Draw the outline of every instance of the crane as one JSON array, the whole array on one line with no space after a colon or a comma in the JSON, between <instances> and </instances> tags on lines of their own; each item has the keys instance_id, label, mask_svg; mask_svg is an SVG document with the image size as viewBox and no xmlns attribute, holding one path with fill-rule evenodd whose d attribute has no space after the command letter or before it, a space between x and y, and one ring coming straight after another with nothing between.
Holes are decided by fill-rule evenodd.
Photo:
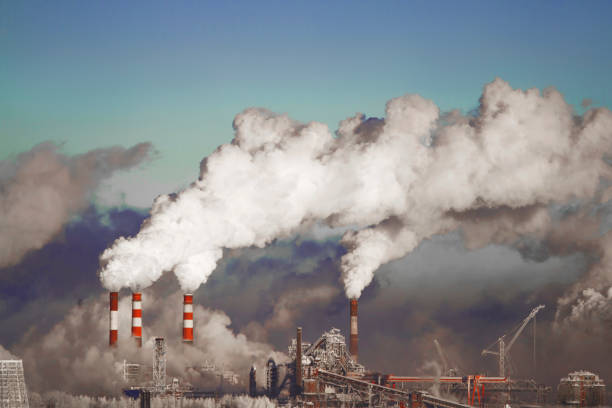
<instances>
[{"instance_id":1,"label":"crane","mask_svg":"<svg viewBox=\"0 0 612 408\"><path fill-rule=\"evenodd\" d=\"M460 371L456 368L450 367L449 362L448 364L448 359L441 346L437 339L434 339L433 341L436 348L438 354L442 363L442 369L443 375L448 376L454 376L458 375L457 372Z\"/></svg>"},{"instance_id":2,"label":"crane","mask_svg":"<svg viewBox=\"0 0 612 408\"><path fill-rule=\"evenodd\" d=\"M445 355L437 339L434 339L433 341L442 363L442 372L446 375L448 368L448 363Z\"/></svg>"},{"instance_id":3,"label":"crane","mask_svg":"<svg viewBox=\"0 0 612 408\"><path fill-rule=\"evenodd\" d=\"M506 345L505 340L506 333L487 348L482 351L481 355L490 354L499 356L499 377L506 377L506 364L509 360L509 353L512 347L519 336L531 319L535 319L536 314L546 306L540 305L531 310L529 314L519 325L517 329L510 332L508 334L514 333L510 341ZM494 351L490 349L498 343L499 351ZM534 335L534 341L535 339L535 333Z\"/></svg>"}]
</instances>

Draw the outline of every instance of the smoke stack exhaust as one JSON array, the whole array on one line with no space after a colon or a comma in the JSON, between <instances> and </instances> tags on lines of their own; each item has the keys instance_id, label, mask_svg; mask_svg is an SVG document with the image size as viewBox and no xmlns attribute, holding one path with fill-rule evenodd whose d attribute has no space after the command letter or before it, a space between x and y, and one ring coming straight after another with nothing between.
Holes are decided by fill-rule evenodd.
<instances>
[{"instance_id":1,"label":"smoke stack exhaust","mask_svg":"<svg viewBox=\"0 0 612 408\"><path fill-rule=\"evenodd\" d=\"M296 382L296 391L295 389L296 394L300 394L302 387L302 328L298 326L296 337L296 357L295 368L296 374L295 372Z\"/></svg>"},{"instance_id":2,"label":"smoke stack exhaust","mask_svg":"<svg viewBox=\"0 0 612 408\"><path fill-rule=\"evenodd\" d=\"M109 346L115 347L118 339L118 292L110 292L110 298L109 329Z\"/></svg>"},{"instance_id":3,"label":"smoke stack exhaust","mask_svg":"<svg viewBox=\"0 0 612 408\"><path fill-rule=\"evenodd\" d=\"M183 321L183 343L193 344L193 294L184 294Z\"/></svg>"},{"instance_id":4,"label":"smoke stack exhaust","mask_svg":"<svg viewBox=\"0 0 612 408\"><path fill-rule=\"evenodd\" d=\"M132 327L131 332L134 339L138 347L142 347L142 294L139 292L134 292L132 295Z\"/></svg>"},{"instance_id":5,"label":"smoke stack exhaust","mask_svg":"<svg viewBox=\"0 0 612 408\"><path fill-rule=\"evenodd\" d=\"M356 298L350 299L350 342L349 351L354 361L357 362L358 360L358 302Z\"/></svg>"}]
</instances>

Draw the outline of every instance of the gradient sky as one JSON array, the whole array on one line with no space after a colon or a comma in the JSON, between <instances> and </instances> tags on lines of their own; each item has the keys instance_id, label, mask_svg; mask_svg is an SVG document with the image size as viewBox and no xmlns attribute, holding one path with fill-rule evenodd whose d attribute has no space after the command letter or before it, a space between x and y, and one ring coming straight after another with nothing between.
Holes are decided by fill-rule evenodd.
<instances>
[{"instance_id":1,"label":"gradient sky","mask_svg":"<svg viewBox=\"0 0 612 408\"><path fill-rule=\"evenodd\" d=\"M147 206L155 195L182 187L197 177L199 161L221 144L231 140L233 116L248 106L260 106L288 114L301 121L324 121L334 131L338 121L358 111L373 116L382 115L386 100L407 93L418 93L433 100L444 110L459 108L466 111L476 107L483 85L499 76L517 88L556 86L579 111L582 98L591 98L595 105L612 107L612 24L612 1L459 1L319 2L166 2L0 1L0 159L15 155L46 139L62 143L66 153L76 153L103 146L152 141L160 154L142 169L112 178L100 194L112 202L117 191L127 191L127 204Z\"/></svg>"}]
</instances>

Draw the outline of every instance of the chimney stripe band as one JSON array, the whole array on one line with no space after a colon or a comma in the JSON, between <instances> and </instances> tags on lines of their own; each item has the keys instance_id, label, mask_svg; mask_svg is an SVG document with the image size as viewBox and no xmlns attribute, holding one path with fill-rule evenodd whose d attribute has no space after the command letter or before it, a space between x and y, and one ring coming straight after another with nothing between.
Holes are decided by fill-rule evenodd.
<instances>
[{"instance_id":1,"label":"chimney stripe band","mask_svg":"<svg viewBox=\"0 0 612 408\"><path fill-rule=\"evenodd\" d=\"M116 345L118 338L118 292L110 292L109 295L109 344L111 347Z\"/></svg>"},{"instance_id":2,"label":"chimney stripe band","mask_svg":"<svg viewBox=\"0 0 612 408\"><path fill-rule=\"evenodd\" d=\"M118 311L116 310L111 310L110 313L110 330L118 330Z\"/></svg>"}]
</instances>

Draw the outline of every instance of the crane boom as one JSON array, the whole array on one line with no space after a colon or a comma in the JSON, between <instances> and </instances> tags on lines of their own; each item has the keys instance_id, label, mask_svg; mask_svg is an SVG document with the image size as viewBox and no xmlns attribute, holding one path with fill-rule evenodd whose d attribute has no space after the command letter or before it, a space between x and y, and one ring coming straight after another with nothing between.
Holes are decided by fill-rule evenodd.
<instances>
[{"instance_id":1,"label":"crane boom","mask_svg":"<svg viewBox=\"0 0 612 408\"><path fill-rule=\"evenodd\" d=\"M529 322L532 318L534 318L539 311L545 307L544 305L540 305L536 307L535 307L523 321L521 325L513 337L507 345L506 348L505 353L507 354L525 327Z\"/></svg>"},{"instance_id":2,"label":"crane boom","mask_svg":"<svg viewBox=\"0 0 612 408\"><path fill-rule=\"evenodd\" d=\"M443 365L443 372L446 376L447 371L449 367L448 362L442 349L437 339L434 339L433 341L435 345L437 351L439 355Z\"/></svg>"},{"instance_id":3,"label":"crane boom","mask_svg":"<svg viewBox=\"0 0 612 408\"><path fill-rule=\"evenodd\" d=\"M499 375L503 378L506 374L506 361L510 358L509 352L515 342L531 319L535 318L536 314L546 306L540 305L531 310L528 316L524 319L514 334L510 342L506 344L504 340L506 335L503 335L490 346L482 351L482 355L488 354L499 355ZM489 349L497 343L499 347L499 351L493 351Z\"/></svg>"}]
</instances>

